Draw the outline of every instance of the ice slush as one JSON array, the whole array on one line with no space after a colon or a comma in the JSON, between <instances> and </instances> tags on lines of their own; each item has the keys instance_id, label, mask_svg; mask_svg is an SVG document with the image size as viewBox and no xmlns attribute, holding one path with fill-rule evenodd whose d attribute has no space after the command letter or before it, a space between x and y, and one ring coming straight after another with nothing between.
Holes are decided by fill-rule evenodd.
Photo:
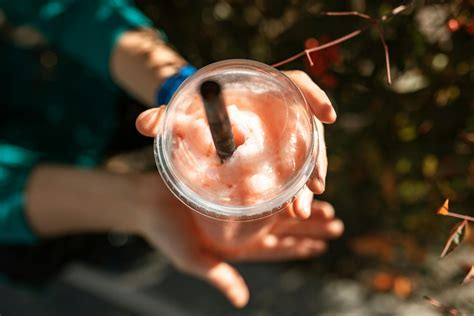
<instances>
[{"instance_id":1,"label":"ice slush","mask_svg":"<svg viewBox=\"0 0 474 316\"><path fill-rule=\"evenodd\" d=\"M262 203L274 197L301 167L307 158L312 130L307 128L307 123L302 125L303 107L288 106L281 103L286 101L274 93L251 93L247 91L229 90L224 92L224 98L237 148L231 157L222 162L217 155L205 114L201 98L195 94L185 111L178 113L173 124L171 154L173 164L181 180L203 198L222 205L245 206Z\"/></svg>"}]
</instances>

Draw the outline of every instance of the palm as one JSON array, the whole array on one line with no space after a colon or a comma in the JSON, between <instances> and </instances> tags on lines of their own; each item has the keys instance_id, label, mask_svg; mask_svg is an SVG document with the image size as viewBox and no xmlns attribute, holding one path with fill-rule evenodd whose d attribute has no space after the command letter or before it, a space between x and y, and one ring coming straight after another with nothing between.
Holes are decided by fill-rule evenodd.
<instances>
[{"instance_id":1,"label":"palm","mask_svg":"<svg viewBox=\"0 0 474 316\"><path fill-rule=\"evenodd\" d=\"M143 236L153 245L162 251L179 270L203 278L217 287L226 294L233 303L238 306L245 303L248 298L248 291L244 281L238 272L222 260L239 261L272 261L298 259L302 259L317 255L323 252L326 247L325 240L339 236L342 231L342 223L334 218L334 212L331 205L325 202L311 201L311 215L307 220L302 220L291 214L296 202L287 209L276 215L263 229L263 233L251 241L235 246L239 240L233 240L223 243L217 243L213 240L223 240L218 236L211 241L207 230L197 222L191 210L178 201L163 185L156 176L151 176L151 182L147 185L162 193L155 200L154 207L144 213L148 215L143 218ZM235 239L240 238L236 234Z\"/></svg>"}]
</instances>

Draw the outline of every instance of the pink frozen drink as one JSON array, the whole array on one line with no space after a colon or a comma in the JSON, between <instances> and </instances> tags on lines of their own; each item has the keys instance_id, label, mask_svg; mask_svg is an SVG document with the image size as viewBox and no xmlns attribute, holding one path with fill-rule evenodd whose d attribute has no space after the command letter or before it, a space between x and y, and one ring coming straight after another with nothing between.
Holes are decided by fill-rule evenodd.
<instances>
[{"instance_id":1,"label":"pink frozen drink","mask_svg":"<svg viewBox=\"0 0 474 316\"><path fill-rule=\"evenodd\" d=\"M307 181L313 169L317 154L315 143L317 131L311 112L299 89L282 73L266 65L257 62L242 60L231 60L213 64L203 68L181 86L169 104L159 133L156 139L155 153L159 170L165 182L174 194L192 210L199 223L203 225L210 238L217 241L237 244L248 242L259 235L272 219L271 215L285 208ZM222 93L229 117L236 147L231 157L223 161L217 155L205 113L202 99L197 91L199 83L207 79L216 80L223 88Z\"/></svg>"}]
</instances>

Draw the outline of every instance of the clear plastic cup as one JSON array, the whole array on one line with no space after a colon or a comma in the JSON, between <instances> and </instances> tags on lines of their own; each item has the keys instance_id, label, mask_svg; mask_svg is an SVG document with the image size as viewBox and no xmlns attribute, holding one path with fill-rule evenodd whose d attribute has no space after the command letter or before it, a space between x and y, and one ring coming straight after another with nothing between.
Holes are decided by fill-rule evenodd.
<instances>
[{"instance_id":1,"label":"clear plastic cup","mask_svg":"<svg viewBox=\"0 0 474 316\"><path fill-rule=\"evenodd\" d=\"M314 169L318 153L318 131L311 111L303 95L296 85L281 72L265 64L249 60L238 59L218 62L202 68L180 86L169 103L158 134L155 140L155 159L159 172L165 183L175 196L191 209L191 213L211 241L228 246L237 246L251 242L267 231L275 219L274 215L287 207L304 186ZM259 115L263 113L275 114L277 129L273 128L275 140L274 144L280 144L282 152L278 159L274 159L275 163L285 159L285 150L288 150L288 157L293 153L292 140L287 137L297 132L304 136L298 146L301 156L300 163L279 185L245 200L233 198L226 194L226 187L207 187L203 183L206 173L212 174L215 170L210 166L200 174L203 161L193 156L192 152L181 151L176 157L176 147L187 140L177 134L176 129L181 116L203 105L199 93L199 87L202 82L210 79L220 83L226 103L241 99L251 106L258 107ZM265 152L247 163L261 163ZM232 187L233 179L221 179ZM183 168L183 161L189 162L188 168Z\"/></svg>"}]
</instances>

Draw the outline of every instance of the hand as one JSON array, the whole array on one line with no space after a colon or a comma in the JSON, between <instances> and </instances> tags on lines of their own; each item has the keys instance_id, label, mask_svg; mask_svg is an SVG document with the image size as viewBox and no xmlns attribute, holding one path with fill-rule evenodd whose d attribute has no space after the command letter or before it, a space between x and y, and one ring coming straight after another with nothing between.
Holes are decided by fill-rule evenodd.
<instances>
[{"instance_id":1,"label":"hand","mask_svg":"<svg viewBox=\"0 0 474 316\"><path fill-rule=\"evenodd\" d=\"M320 87L315 84L307 74L301 71L289 71L284 72L301 90L310 107L317 120L319 135L319 151L318 160L316 163L316 167L310 179L307 184L310 190L317 194L322 194L325 189L325 181L328 162L327 163L326 147L324 135L324 129L321 122L331 124L335 122L337 117L336 113L327 95Z\"/></svg>"},{"instance_id":2,"label":"hand","mask_svg":"<svg viewBox=\"0 0 474 316\"><path fill-rule=\"evenodd\" d=\"M325 239L336 238L343 232L342 222L334 219L334 210L329 203L316 201L304 201L309 203L303 206L311 209L311 217L305 221L289 216L289 212L281 212L277 215L277 220L270 223L266 234L239 248L232 247L222 243L217 247L195 221L191 210L174 197L161 181L160 177L154 173L140 176L139 187L142 193L143 206L136 215L138 223L137 232L143 236L151 245L161 250L171 261L177 269L205 280L220 290L230 301L233 305L240 308L247 304L249 297L249 291L245 282L239 272L225 261L282 261L304 259L323 253L326 247Z\"/></svg>"},{"instance_id":3,"label":"hand","mask_svg":"<svg viewBox=\"0 0 474 316\"><path fill-rule=\"evenodd\" d=\"M328 163L327 160L326 147L324 135L324 129L321 122L329 124L334 123L337 117L336 113L329 99L324 91L312 81L310 77L305 73L301 71L294 70L284 72L301 90L311 109L316 118L316 122L318 125L319 137L319 141L314 143L319 146L318 160L314 171L306 185L295 200L295 201L288 209L291 215L304 219L309 218L311 212L308 201L313 200L313 193L318 194L322 194L325 189L325 181ZM139 132L146 136L154 137L158 132L159 123L165 111L165 107L149 109L140 114L136 121L136 127Z\"/></svg>"},{"instance_id":4,"label":"hand","mask_svg":"<svg viewBox=\"0 0 474 316\"><path fill-rule=\"evenodd\" d=\"M172 261L178 269L204 279L219 288L236 307L243 307L248 299L248 290L243 279L237 271L223 260L237 260L246 261L250 260L269 261L307 258L322 253L326 246L325 240L339 236L343 230L342 222L334 218L334 210L329 203L313 201L313 193L320 194L324 192L327 167L326 149L323 130L321 122L332 123L336 120L336 114L326 94L304 73L300 71L284 72L302 91L316 118L319 129L319 153L314 172L307 184L287 210L279 214L277 219L268 229L264 235L260 236L250 244L243 245L240 249L226 248L226 245L218 247L205 238L205 234L194 221L188 210L165 189L164 190L169 196L160 202L156 202L156 207L151 207L145 221L147 229L143 230L143 235L154 245L163 251ZM136 127L144 135L153 137L158 133L159 123L163 116L165 107L146 110L137 118ZM156 195L156 184L152 186Z\"/></svg>"}]
</instances>

